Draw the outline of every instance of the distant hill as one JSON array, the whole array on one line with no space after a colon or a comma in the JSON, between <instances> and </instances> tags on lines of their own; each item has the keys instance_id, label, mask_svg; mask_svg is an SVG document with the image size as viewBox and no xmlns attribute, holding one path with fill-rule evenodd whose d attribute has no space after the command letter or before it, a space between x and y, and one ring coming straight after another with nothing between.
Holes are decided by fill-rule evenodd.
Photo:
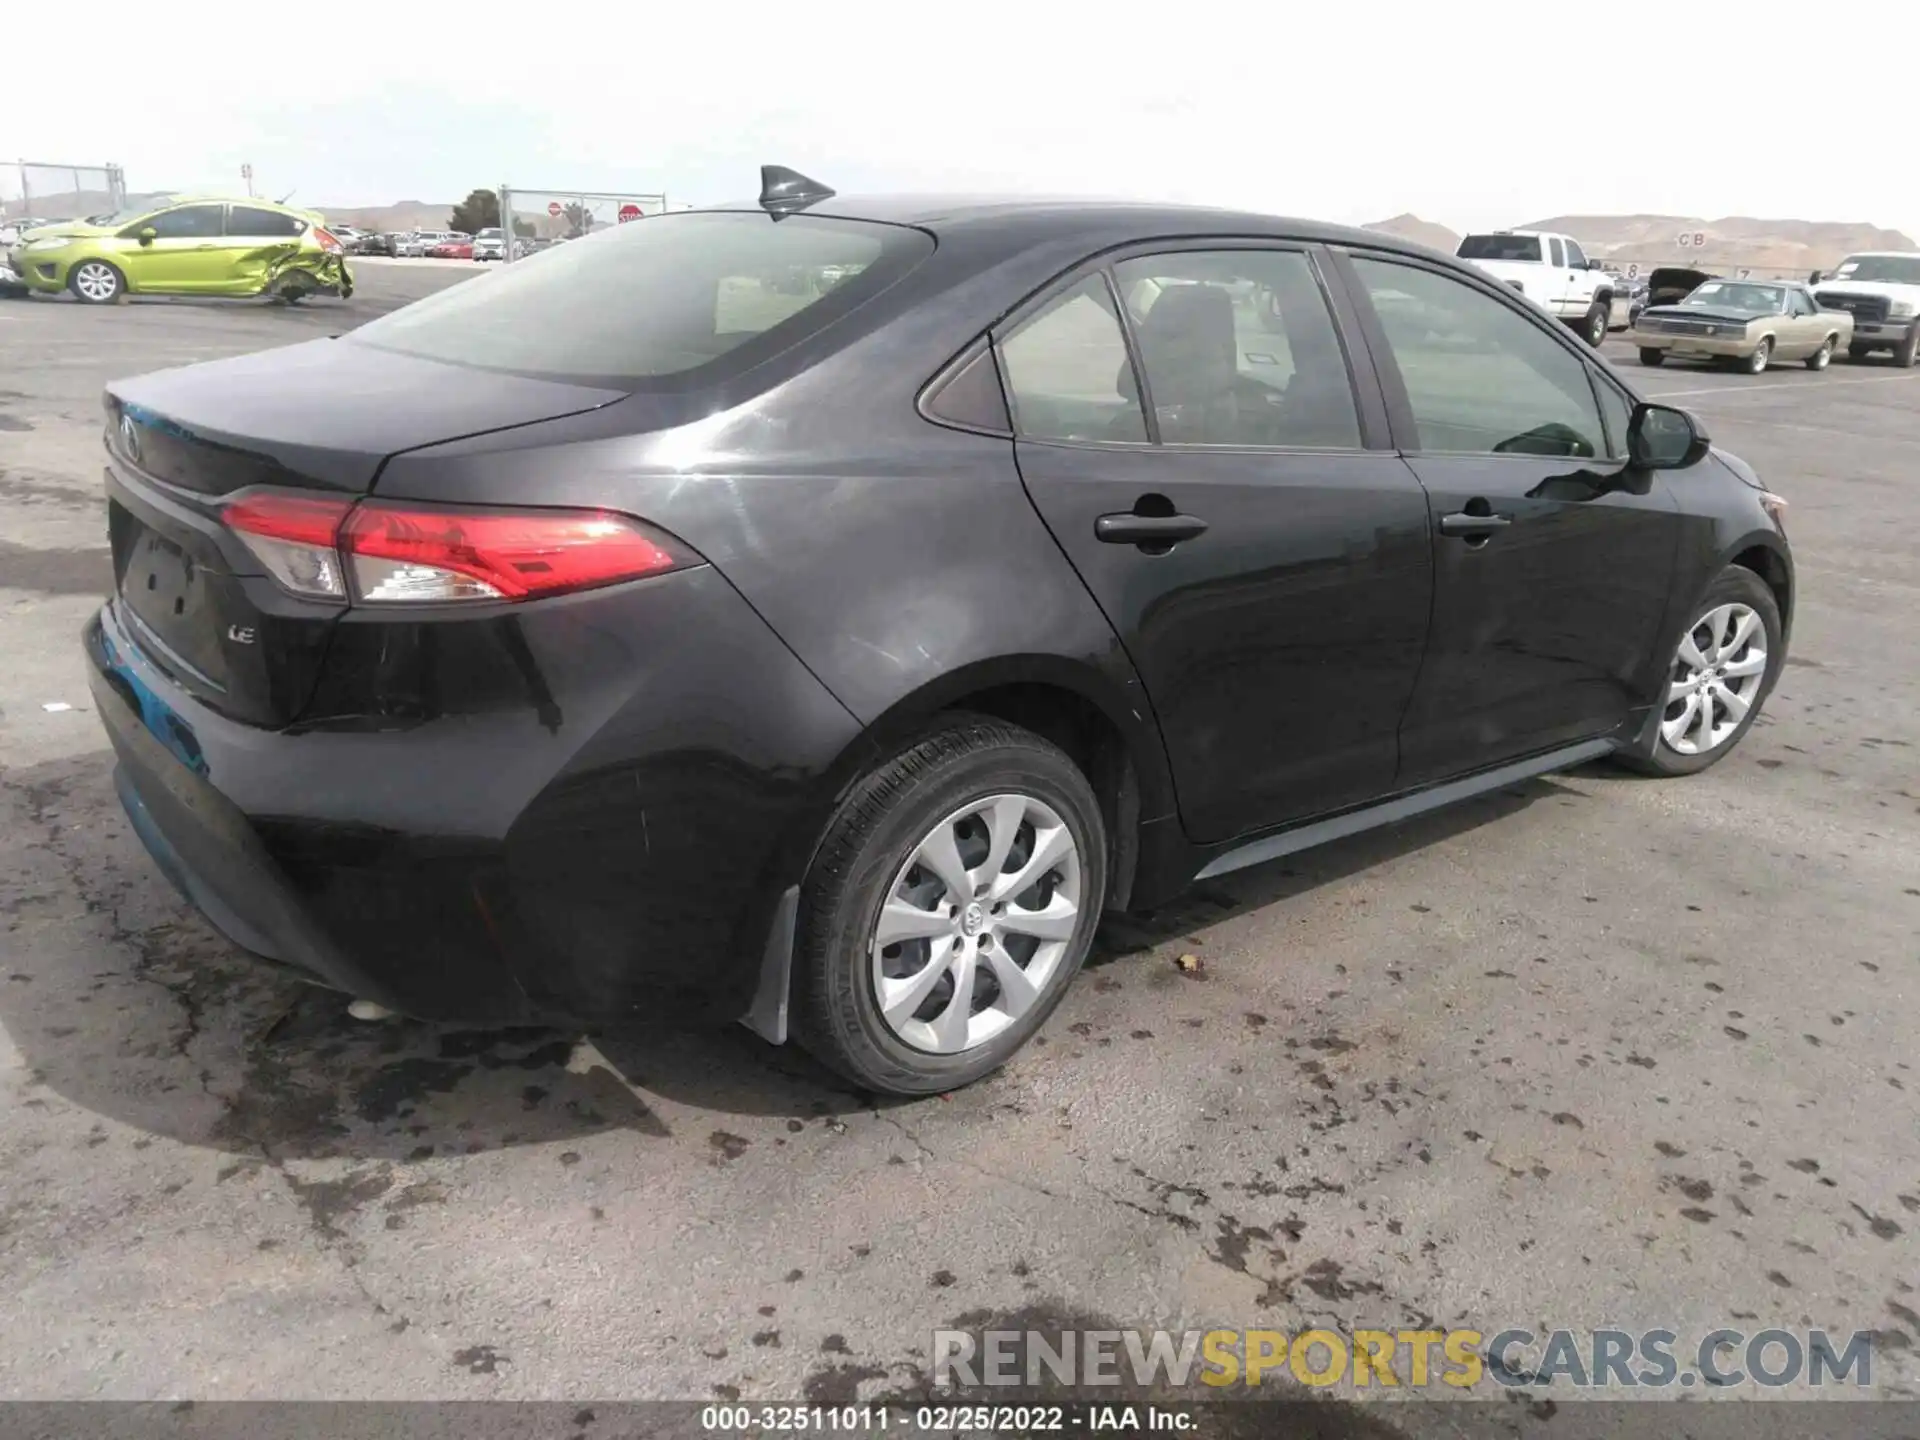
<instances>
[{"instance_id":1,"label":"distant hill","mask_svg":"<svg viewBox=\"0 0 1920 1440\"><path fill-rule=\"evenodd\" d=\"M1385 220L1368 224L1364 228L1435 248L1449 254L1455 253L1460 237L1442 225L1424 220L1410 213L1404 213Z\"/></svg>"},{"instance_id":2,"label":"distant hill","mask_svg":"<svg viewBox=\"0 0 1920 1440\"><path fill-rule=\"evenodd\" d=\"M1830 268L1848 253L1872 250L1920 250L1920 245L1904 233L1867 224L1742 217L1704 218L1661 215L1600 216L1596 215L1561 215L1510 228L1558 231L1575 236L1590 253L1601 258L1646 261L1688 259L1708 269L1734 267L1781 270L1794 273ZM1680 234L1704 234L1705 243L1698 248L1679 245Z\"/></svg>"},{"instance_id":3,"label":"distant hill","mask_svg":"<svg viewBox=\"0 0 1920 1440\"><path fill-rule=\"evenodd\" d=\"M382 233L446 229L451 212L456 208L455 203L435 203L408 200L385 206L359 207L317 206L330 222Z\"/></svg>"}]
</instances>

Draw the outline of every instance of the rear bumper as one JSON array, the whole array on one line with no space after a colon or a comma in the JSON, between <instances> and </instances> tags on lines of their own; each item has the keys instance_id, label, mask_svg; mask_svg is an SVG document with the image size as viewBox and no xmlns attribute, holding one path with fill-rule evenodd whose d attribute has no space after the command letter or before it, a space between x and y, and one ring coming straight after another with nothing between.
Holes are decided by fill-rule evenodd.
<instances>
[{"instance_id":1,"label":"rear bumper","mask_svg":"<svg viewBox=\"0 0 1920 1440\"><path fill-rule=\"evenodd\" d=\"M91 688L118 762L115 783L132 825L160 869L235 944L330 986L421 1018L482 1024L558 1018L594 1026L650 1017L735 1020L750 1010L780 895L796 881L829 799L815 782L857 735L859 727L710 567L530 607L499 624L516 629L514 670L527 672L518 696L481 684L461 713L392 721L354 717L273 732L226 719L196 702L138 647L111 601L84 630ZM343 621L332 648L345 676L333 688L380 684L379 662L398 649L431 653L436 641L352 633ZM482 655L442 638L450 668L434 685L484 670ZM446 711L462 707L458 691L440 690Z\"/></svg>"}]
</instances>

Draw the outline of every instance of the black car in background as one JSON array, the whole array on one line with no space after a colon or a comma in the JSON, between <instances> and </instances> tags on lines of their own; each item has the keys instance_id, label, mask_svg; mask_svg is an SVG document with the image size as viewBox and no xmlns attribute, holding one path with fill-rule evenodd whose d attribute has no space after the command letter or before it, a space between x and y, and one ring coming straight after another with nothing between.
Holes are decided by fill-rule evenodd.
<instances>
[{"instance_id":1,"label":"black car in background","mask_svg":"<svg viewBox=\"0 0 1920 1440\"><path fill-rule=\"evenodd\" d=\"M159 866L235 942L336 988L415 1015L487 1021L738 1017L880 1091L927 1094L969 1082L1007 1060L1040 1026L1081 964L1103 910L1156 905L1192 882L1602 756L1670 776L1704 769L1739 743L1783 665L1795 583L1777 497L1683 412L1647 402L1563 327L1476 269L1379 234L1251 214L1133 204L851 199L773 168L759 202L607 229L325 340L118 382L107 392L108 492L116 590L84 636L123 803Z\"/></svg>"}]
</instances>

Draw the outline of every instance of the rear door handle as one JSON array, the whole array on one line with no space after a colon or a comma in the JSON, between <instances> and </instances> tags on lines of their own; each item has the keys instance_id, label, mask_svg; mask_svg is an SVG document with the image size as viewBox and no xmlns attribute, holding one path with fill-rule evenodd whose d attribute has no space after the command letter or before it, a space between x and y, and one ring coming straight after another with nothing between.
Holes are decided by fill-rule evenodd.
<instances>
[{"instance_id":1,"label":"rear door handle","mask_svg":"<svg viewBox=\"0 0 1920 1440\"><path fill-rule=\"evenodd\" d=\"M1444 516L1438 521L1441 535L1471 538L1484 538L1499 530L1512 525L1511 517L1493 514L1479 515L1462 512Z\"/></svg>"},{"instance_id":2,"label":"rear door handle","mask_svg":"<svg viewBox=\"0 0 1920 1440\"><path fill-rule=\"evenodd\" d=\"M1196 517L1185 515L1151 516L1132 513L1117 513L1099 516L1095 524L1096 538L1104 543L1143 545L1169 545L1196 538L1209 528L1207 522Z\"/></svg>"}]
</instances>

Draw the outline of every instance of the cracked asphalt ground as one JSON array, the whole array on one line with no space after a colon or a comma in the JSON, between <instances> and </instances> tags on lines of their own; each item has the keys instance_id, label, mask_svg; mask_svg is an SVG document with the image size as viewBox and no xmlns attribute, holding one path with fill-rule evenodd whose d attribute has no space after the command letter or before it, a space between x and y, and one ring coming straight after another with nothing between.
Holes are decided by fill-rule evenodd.
<instances>
[{"instance_id":1,"label":"cracked asphalt ground","mask_svg":"<svg viewBox=\"0 0 1920 1440\"><path fill-rule=\"evenodd\" d=\"M176 899L122 821L75 637L109 579L98 475L98 390L109 377L327 334L464 271L367 264L355 301L288 312L194 304L0 304L0 1229L0 1393L15 1397L844 1398L913 1393L924 1379L934 1327L1019 1322L1114 1326L1585 1326L1877 1330L1874 1393L1920 1391L1920 612L1920 375L1875 363L1752 379L1673 367L1633 378L1690 406L1788 497L1802 585L1791 667L1741 753L1703 777L1663 784L1592 768L1207 885L1167 912L1108 925L1090 967L1030 1052L990 1082L942 1100L880 1105L741 1031L582 1036L353 1022L342 1000L247 964ZM1413 1410L1356 1414L1353 1433L1394 1434Z\"/></svg>"}]
</instances>

